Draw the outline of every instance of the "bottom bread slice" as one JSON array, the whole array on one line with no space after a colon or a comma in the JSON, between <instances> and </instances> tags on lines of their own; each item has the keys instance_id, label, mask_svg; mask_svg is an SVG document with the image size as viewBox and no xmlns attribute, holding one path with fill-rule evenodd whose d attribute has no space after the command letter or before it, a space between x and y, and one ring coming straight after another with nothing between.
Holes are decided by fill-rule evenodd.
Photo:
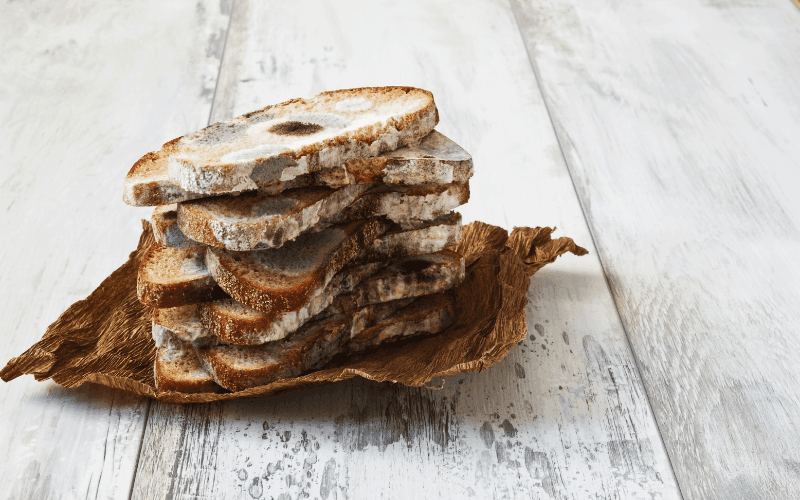
<instances>
[{"instance_id":1,"label":"bottom bread slice","mask_svg":"<svg viewBox=\"0 0 800 500\"><path fill-rule=\"evenodd\" d=\"M219 385L231 391L238 391L267 384L283 378L297 376L308 371L321 368L337 354L351 354L387 341L412 335L438 333L451 324L455 318L453 300L449 292L413 299L405 299L370 305L350 313L331 316L310 322L287 338L257 346L217 345L198 349L198 355L202 365Z\"/></svg>"},{"instance_id":2,"label":"bottom bread slice","mask_svg":"<svg viewBox=\"0 0 800 500\"><path fill-rule=\"evenodd\" d=\"M157 390L162 391L175 391L185 393L200 393L209 392L216 393L224 391L202 366L195 350L187 344L182 345L175 345L170 348L166 347L159 347L154 365L154 377Z\"/></svg>"}]
</instances>

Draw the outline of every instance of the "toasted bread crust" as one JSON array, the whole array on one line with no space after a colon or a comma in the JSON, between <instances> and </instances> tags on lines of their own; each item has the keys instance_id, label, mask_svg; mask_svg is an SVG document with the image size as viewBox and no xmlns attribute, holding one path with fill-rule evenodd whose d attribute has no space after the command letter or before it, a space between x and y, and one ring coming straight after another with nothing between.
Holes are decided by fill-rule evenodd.
<instances>
[{"instance_id":1,"label":"toasted bread crust","mask_svg":"<svg viewBox=\"0 0 800 500\"><path fill-rule=\"evenodd\" d=\"M378 217L346 224L334 230L344 231L346 235L341 243L327 255L318 257L323 262L316 262L312 268L299 274L281 274L281 269L274 272L265 272L263 266L258 265L256 252L244 253L232 252L213 247L206 247L205 262L212 276L222 289L238 302L264 313L273 314L297 310L305 305L314 291L325 286L335 274L345 267L348 262L359 254L378 236L387 230L388 224Z\"/></svg>"},{"instance_id":2,"label":"toasted bread crust","mask_svg":"<svg viewBox=\"0 0 800 500\"><path fill-rule=\"evenodd\" d=\"M184 262L190 261L196 264L203 264L204 247L177 248L165 247L159 244L153 244L143 258L140 264L137 280L137 295L140 302L149 307L169 308L221 299L227 296L204 268L199 266L190 273L185 273L180 270L184 267Z\"/></svg>"}]
</instances>

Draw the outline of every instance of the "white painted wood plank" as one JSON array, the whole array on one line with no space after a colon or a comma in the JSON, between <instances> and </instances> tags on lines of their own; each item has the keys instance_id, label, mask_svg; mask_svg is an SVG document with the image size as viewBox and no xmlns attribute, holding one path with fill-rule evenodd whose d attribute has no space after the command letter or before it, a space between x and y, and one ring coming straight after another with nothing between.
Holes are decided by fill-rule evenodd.
<instances>
[{"instance_id":1,"label":"white painted wood plank","mask_svg":"<svg viewBox=\"0 0 800 500\"><path fill-rule=\"evenodd\" d=\"M772 1L580 2L568 0L518 1L518 17L579 194L652 401L684 498L797 498L800 491L800 364L800 264L800 210L800 97L796 84L800 79L800 11L790 1Z\"/></svg>"},{"instance_id":2,"label":"white painted wood plank","mask_svg":"<svg viewBox=\"0 0 800 500\"><path fill-rule=\"evenodd\" d=\"M147 210L128 207L122 201L122 183L127 170L140 155L159 146L162 141L201 127L208 120L228 18L224 5L204 0L197 2L5 2L0 8L0 209L0 262L4 263L0 279L0 363L20 354L37 340L65 308L89 294L109 274L123 263L139 239L141 217L150 217ZM0 471L0 498L129 498L149 404L147 399L90 385L73 391L26 377L0 386Z\"/></svg>"},{"instance_id":3,"label":"white painted wood plank","mask_svg":"<svg viewBox=\"0 0 800 500\"><path fill-rule=\"evenodd\" d=\"M357 380L260 399L181 408L153 403L132 498L350 498L678 498L675 482L595 252L585 258L565 257L533 278L527 312L530 336L502 362L483 373L451 377L440 392ZM236 3L212 118L219 120L275 102L328 89L386 84L419 86L434 91L442 119L439 129L473 153L476 167L471 203L462 209L466 220L478 219L504 226L558 224L561 232L592 248L590 237L510 9L502 2L473 2L468 10L456 2L351 2L345 10L323 1Z\"/></svg>"}]
</instances>

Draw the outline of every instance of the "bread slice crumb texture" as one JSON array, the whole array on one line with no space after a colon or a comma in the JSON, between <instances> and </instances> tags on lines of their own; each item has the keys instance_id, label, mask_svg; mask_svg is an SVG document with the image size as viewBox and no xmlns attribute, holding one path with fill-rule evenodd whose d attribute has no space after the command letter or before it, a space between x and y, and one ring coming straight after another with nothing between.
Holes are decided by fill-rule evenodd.
<instances>
[{"instance_id":1,"label":"bread slice crumb texture","mask_svg":"<svg viewBox=\"0 0 800 500\"><path fill-rule=\"evenodd\" d=\"M137 292L139 300L144 304L151 307L175 307L223 298L225 294L215 283L204 262L205 247L176 248L153 244L140 263L137 280Z\"/></svg>"},{"instance_id":2,"label":"bread slice crumb texture","mask_svg":"<svg viewBox=\"0 0 800 500\"><path fill-rule=\"evenodd\" d=\"M352 185L336 190L325 187L315 187L290 190L274 196L251 193L235 196L222 196L178 204L178 226L188 237L206 244L238 251L246 251L265 246L271 248L280 246L342 210L368 189L367 185Z\"/></svg>"}]
</instances>

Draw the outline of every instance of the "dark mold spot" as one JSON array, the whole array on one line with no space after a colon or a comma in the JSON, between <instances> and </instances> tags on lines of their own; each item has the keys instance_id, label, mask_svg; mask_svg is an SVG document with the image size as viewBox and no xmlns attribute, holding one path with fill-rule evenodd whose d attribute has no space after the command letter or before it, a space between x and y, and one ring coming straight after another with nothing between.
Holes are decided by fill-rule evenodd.
<instances>
[{"instance_id":1,"label":"dark mold spot","mask_svg":"<svg viewBox=\"0 0 800 500\"><path fill-rule=\"evenodd\" d=\"M273 126L268 129L269 132L279 135L285 135L304 136L316 133L324 129L324 127L318 124L295 121L287 121Z\"/></svg>"},{"instance_id":2,"label":"dark mold spot","mask_svg":"<svg viewBox=\"0 0 800 500\"><path fill-rule=\"evenodd\" d=\"M544 336L545 335L544 331L544 327L542 325L537 323L537 324L534 325L535 330L539 333L540 336Z\"/></svg>"},{"instance_id":3,"label":"dark mold spot","mask_svg":"<svg viewBox=\"0 0 800 500\"><path fill-rule=\"evenodd\" d=\"M567 346L568 345L570 344L569 337L567 333L568 332L562 332L562 337Z\"/></svg>"},{"instance_id":4,"label":"dark mold spot","mask_svg":"<svg viewBox=\"0 0 800 500\"><path fill-rule=\"evenodd\" d=\"M406 261L400 264L400 266L404 271L409 272L418 272L423 270L430 266L432 262L421 260L409 260L411 261Z\"/></svg>"},{"instance_id":5,"label":"dark mold spot","mask_svg":"<svg viewBox=\"0 0 800 500\"><path fill-rule=\"evenodd\" d=\"M514 367L517 377L521 379L524 379L526 375L525 372L524 367L523 369L522 365L517 362Z\"/></svg>"}]
</instances>

